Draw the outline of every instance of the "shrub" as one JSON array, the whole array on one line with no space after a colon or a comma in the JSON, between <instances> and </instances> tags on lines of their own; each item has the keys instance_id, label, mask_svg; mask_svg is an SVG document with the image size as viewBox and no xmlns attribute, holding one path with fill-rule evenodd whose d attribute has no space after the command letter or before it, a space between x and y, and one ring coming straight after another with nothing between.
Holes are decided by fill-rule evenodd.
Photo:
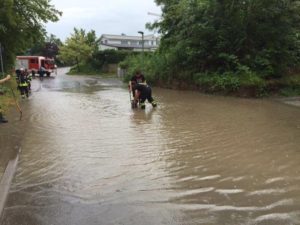
<instances>
[{"instance_id":1,"label":"shrub","mask_svg":"<svg viewBox=\"0 0 300 225\"><path fill-rule=\"evenodd\" d=\"M236 91L240 88L240 83L239 79L235 74L229 73L217 74L219 73L199 73L194 76L194 80L196 83L198 85L206 90L210 92L224 92L228 93L231 92Z\"/></svg>"}]
</instances>

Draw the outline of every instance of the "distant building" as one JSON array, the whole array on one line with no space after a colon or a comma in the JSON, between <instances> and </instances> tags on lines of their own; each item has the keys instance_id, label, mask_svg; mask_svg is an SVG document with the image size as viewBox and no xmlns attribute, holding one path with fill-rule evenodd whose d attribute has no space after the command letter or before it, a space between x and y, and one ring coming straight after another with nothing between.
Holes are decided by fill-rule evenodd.
<instances>
[{"instance_id":1,"label":"distant building","mask_svg":"<svg viewBox=\"0 0 300 225\"><path fill-rule=\"evenodd\" d=\"M102 50L108 49L123 50L142 51L143 47L142 42L142 37L141 35L137 36L128 36L124 34L120 35L103 34L100 38L100 42L99 49ZM159 42L159 38L152 34L153 35L144 35L144 51L153 51L158 48Z\"/></svg>"}]
</instances>

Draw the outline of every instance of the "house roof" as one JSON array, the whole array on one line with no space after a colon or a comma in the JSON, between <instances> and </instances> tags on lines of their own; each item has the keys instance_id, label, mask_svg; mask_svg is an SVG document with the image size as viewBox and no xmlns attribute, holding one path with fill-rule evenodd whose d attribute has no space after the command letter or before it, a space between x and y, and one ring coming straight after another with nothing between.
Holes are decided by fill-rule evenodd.
<instances>
[{"instance_id":1,"label":"house roof","mask_svg":"<svg viewBox=\"0 0 300 225\"><path fill-rule=\"evenodd\" d=\"M139 45L134 45L118 44L109 44L101 43L101 45L106 46L120 48L127 48L142 49L143 47ZM149 46L145 45L144 48L145 49L154 49L158 47L156 46Z\"/></svg>"},{"instance_id":2,"label":"house roof","mask_svg":"<svg viewBox=\"0 0 300 225\"><path fill-rule=\"evenodd\" d=\"M100 38L101 39L105 38L108 39L125 40L137 40L137 41L142 39L142 37L140 36L134 36L120 35L104 34L102 34ZM144 35L144 40L155 40L158 38L156 37L152 34L148 35Z\"/></svg>"}]
</instances>

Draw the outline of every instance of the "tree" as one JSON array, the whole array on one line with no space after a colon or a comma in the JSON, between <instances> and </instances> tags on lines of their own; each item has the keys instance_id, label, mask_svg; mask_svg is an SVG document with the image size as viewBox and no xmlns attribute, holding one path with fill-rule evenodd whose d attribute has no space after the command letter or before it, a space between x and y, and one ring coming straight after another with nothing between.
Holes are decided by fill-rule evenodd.
<instances>
[{"instance_id":1,"label":"tree","mask_svg":"<svg viewBox=\"0 0 300 225\"><path fill-rule=\"evenodd\" d=\"M79 63L85 63L90 59L92 55L95 50L97 41L96 40L96 36L94 31L93 30L89 32L86 34L85 30L81 29L74 28L74 33L66 40L64 45L61 47L59 56L60 60L61 60L68 64L72 65L76 64L77 66L77 70L80 71Z\"/></svg>"},{"instance_id":2,"label":"tree","mask_svg":"<svg viewBox=\"0 0 300 225\"><path fill-rule=\"evenodd\" d=\"M39 42L45 38L46 32L43 24L50 21L54 22L58 20L61 12L55 9L53 5L50 5L50 0L0 0L0 41L4 49L4 63L7 69L12 67L13 63L14 63L16 54L24 52L25 50L29 48L35 43Z\"/></svg>"},{"instance_id":3,"label":"tree","mask_svg":"<svg viewBox=\"0 0 300 225\"><path fill-rule=\"evenodd\" d=\"M51 58L56 58L56 57L58 54L60 46L62 46L62 43L60 39L55 36L56 35L51 34L50 37L47 37L40 42L35 44L29 51L29 55L40 55L45 56Z\"/></svg>"},{"instance_id":4,"label":"tree","mask_svg":"<svg viewBox=\"0 0 300 225\"><path fill-rule=\"evenodd\" d=\"M172 68L169 73L178 75L183 72L189 71L190 75L198 72L205 73L209 72L225 73L226 71L237 72L247 69L259 74L262 77L273 77L280 76L286 72L289 68L299 66L300 58L300 47L299 43L300 21L299 13L300 7L300 0L245 0L241 1L229 0L156 0L156 3L162 7L162 19L152 24L150 28L159 30L162 35L159 52L165 56L167 61L167 68Z\"/></svg>"}]
</instances>

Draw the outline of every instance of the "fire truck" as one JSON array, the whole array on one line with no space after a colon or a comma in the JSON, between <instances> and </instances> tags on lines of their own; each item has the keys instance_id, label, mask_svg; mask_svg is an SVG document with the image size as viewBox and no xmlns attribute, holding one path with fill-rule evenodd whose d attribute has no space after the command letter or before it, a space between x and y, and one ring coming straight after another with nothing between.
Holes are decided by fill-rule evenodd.
<instances>
[{"instance_id":1,"label":"fire truck","mask_svg":"<svg viewBox=\"0 0 300 225\"><path fill-rule=\"evenodd\" d=\"M54 72L56 73L56 66L54 62L54 59L43 57L45 56L17 56L16 59L16 65L15 69L22 69L20 68L27 69L30 74L33 70L36 75L42 66L45 69L45 73L48 77L49 76Z\"/></svg>"}]
</instances>

